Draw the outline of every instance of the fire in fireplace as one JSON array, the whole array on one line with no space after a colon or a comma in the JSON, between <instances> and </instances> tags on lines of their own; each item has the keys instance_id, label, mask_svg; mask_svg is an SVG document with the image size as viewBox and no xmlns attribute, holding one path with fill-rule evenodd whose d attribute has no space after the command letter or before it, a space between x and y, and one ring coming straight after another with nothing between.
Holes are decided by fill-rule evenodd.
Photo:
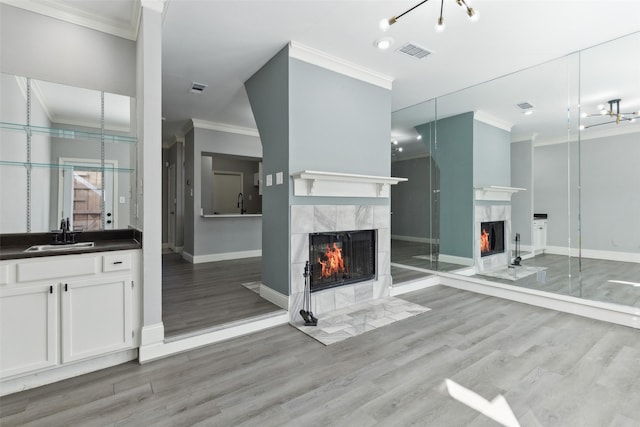
<instances>
[{"instance_id":1,"label":"fire in fireplace","mask_svg":"<svg viewBox=\"0 0 640 427\"><path fill-rule=\"evenodd\" d=\"M310 288L312 292L353 283L375 279L376 230L359 230L357 231L343 231L337 232L315 233L309 235Z\"/></svg>"},{"instance_id":2,"label":"fire in fireplace","mask_svg":"<svg viewBox=\"0 0 640 427\"><path fill-rule=\"evenodd\" d=\"M504 221L493 221L489 222L481 222L480 247L481 256L483 257L496 254L503 253L505 249L504 238Z\"/></svg>"}]
</instances>

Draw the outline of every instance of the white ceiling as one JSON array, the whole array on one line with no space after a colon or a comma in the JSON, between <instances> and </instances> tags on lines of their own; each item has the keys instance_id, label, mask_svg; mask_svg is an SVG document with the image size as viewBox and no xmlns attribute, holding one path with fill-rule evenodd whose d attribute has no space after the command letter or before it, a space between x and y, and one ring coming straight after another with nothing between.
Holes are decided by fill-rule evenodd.
<instances>
[{"instance_id":1,"label":"white ceiling","mask_svg":"<svg viewBox=\"0 0 640 427\"><path fill-rule=\"evenodd\" d=\"M436 33L433 28L439 14L440 2L432 0L403 17L384 34L378 27L380 19L398 15L419 1L331 0L170 0L166 3L163 26L163 136L165 142L172 140L190 118L252 128L255 124L243 85L245 81L291 40L393 78L392 103L395 136L409 138L409 133L402 125L402 115L411 115L404 108L584 49L640 30L640 0L472 0L470 4L481 13L478 23L469 22L463 9L453 0L444 0L444 16L447 26L443 33ZM457 112L478 110L514 125L514 131L529 132L519 112L503 112L512 108L514 103L525 101L536 103L533 97L551 89L530 72L529 81L524 74L501 89L496 82L489 92L477 90L476 97L457 96ZM75 11L87 20L93 16L95 22L108 22L113 28L129 26L130 33L137 28L139 0L21 0L9 2L27 9L29 4L57 5L70 15ZM407 42L413 42L433 52L424 61L402 56L395 50ZM395 44L387 51L380 51L373 46L374 41L383 36L393 37ZM203 94L195 95L188 91L193 81L210 85ZM518 88L538 88L508 100L496 96L514 92ZM618 81L637 85L640 74L633 64L635 75ZM549 68L542 71L554 76L565 71ZM611 80L617 79L617 70L610 70ZM536 111L535 118L544 119L543 111ZM447 109L441 103L439 115Z\"/></svg>"}]
</instances>

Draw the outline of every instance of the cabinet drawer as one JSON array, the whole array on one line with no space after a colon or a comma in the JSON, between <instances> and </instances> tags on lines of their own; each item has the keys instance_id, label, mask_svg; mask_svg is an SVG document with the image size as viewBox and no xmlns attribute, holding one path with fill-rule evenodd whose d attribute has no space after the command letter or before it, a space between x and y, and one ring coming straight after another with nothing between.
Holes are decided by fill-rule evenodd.
<instances>
[{"instance_id":1,"label":"cabinet drawer","mask_svg":"<svg viewBox=\"0 0 640 427\"><path fill-rule=\"evenodd\" d=\"M22 282L40 280L49 280L64 277L71 277L85 275L93 275L97 273L96 262L96 256L82 258L72 257L67 257L69 259L60 259L65 257L55 257L55 261L21 263L17 264L17 281Z\"/></svg>"},{"instance_id":2,"label":"cabinet drawer","mask_svg":"<svg viewBox=\"0 0 640 427\"><path fill-rule=\"evenodd\" d=\"M103 272L123 271L130 270L132 261L131 254L116 254L112 255L107 255L103 256Z\"/></svg>"}]
</instances>

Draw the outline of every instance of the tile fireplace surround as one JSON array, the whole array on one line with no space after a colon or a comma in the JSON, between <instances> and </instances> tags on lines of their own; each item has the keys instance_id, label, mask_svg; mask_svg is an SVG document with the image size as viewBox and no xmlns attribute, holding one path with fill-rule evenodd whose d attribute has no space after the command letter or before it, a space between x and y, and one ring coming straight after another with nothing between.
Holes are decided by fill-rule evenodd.
<instances>
[{"instance_id":1,"label":"tile fireplace surround","mask_svg":"<svg viewBox=\"0 0 640 427\"><path fill-rule=\"evenodd\" d=\"M313 313L318 315L360 303L389 296L389 290L391 285L390 264L390 207L386 205L292 205L291 210L291 287L289 301L290 322L302 320L299 312L303 305L304 279L303 275L305 264L309 257L309 234L320 232L362 230L377 229L377 256L376 263L377 275L374 280L342 286L312 293L311 300Z\"/></svg>"}]
</instances>

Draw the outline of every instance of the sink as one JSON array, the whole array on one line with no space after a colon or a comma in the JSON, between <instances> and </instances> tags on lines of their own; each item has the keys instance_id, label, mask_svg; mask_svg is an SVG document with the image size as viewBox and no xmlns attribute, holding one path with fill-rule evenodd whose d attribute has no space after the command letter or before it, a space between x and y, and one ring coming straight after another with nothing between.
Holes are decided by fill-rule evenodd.
<instances>
[{"instance_id":1,"label":"sink","mask_svg":"<svg viewBox=\"0 0 640 427\"><path fill-rule=\"evenodd\" d=\"M39 245L31 246L23 252L55 251L65 251L79 249L90 248L94 247L94 242L78 242L80 243L66 244L53 244Z\"/></svg>"}]
</instances>

